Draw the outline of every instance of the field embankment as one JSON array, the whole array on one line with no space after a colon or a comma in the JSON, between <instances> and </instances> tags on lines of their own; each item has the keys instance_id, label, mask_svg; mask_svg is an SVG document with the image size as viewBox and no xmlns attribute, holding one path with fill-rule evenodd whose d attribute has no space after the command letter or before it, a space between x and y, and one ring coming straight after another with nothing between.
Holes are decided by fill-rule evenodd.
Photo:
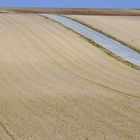
<instances>
[{"instance_id":1,"label":"field embankment","mask_svg":"<svg viewBox=\"0 0 140 140\"><path fill-rule=\"evenodd\" d=\"M87 42L78 35L56 23L37 15L27 14L0 14L0 134L0 138L3 140L7 137L12 140L46 140L46 138L49 140L82 140L80 139L87 140L93 139L98 140L133 140L139 140L140 136L140 110L139 112L140 104L140 72L109 56L100 49Z\"/></svg>"},{"instance_id":2,"label":"field embankment","mask_svg":"<svg viewBox=\"0 0 140 140\"><path fill-rule=\"evenodd\" d=\"M68 15L70 16L65 15L68 17L77 20L90 26L102 32L127 45L131 48L133 48L138 51L140 52L140 27L139 29L140 21L140 16L105 16L93 16L75 15Z\"/></svg>"}]
</instances>

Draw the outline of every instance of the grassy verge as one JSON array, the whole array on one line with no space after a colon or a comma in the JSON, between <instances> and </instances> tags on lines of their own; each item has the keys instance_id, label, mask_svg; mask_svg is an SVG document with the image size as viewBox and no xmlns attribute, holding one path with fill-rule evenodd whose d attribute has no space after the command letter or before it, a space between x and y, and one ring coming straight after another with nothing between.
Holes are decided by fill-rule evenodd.
<instances>
[{"instance_id":1,"label":"grassy verge","mask_svg":"<svg viewBox=\"0 0 140 140\"><path fill-rule=\"evenodd\" d=\"M52 21L59 24L65 28L66 28L71 31L77 34L84 39L93 45L105 52L107 52L105 53L112 57L124 63L133 68L137 70L140 70L140 67L137 66L125 60L118 56L106 49L99 45L93 41L87 38L80 34L68 27L67 27L60 23L54 20L44 16L43 17Z\"/></svg>"}]
</instances>

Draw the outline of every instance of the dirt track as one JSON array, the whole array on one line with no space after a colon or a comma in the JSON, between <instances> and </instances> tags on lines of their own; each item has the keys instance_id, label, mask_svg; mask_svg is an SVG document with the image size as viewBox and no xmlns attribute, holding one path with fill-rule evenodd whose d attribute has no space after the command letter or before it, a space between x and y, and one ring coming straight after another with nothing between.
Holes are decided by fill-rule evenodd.
<instances>
[{"instance_id":1,"label":"dirt track","mask_svg":"<svg viewBox=\"0 0 140 140\"><path fill-rule=\"evenodd\" d=\"M70 31L56 23L42 17L35 15L0 14L0 140L49 140L106 140L140 140L140 133L140 72L109 56L100 49L88 43L78 35Z\"/></svg>"}]
</instances>

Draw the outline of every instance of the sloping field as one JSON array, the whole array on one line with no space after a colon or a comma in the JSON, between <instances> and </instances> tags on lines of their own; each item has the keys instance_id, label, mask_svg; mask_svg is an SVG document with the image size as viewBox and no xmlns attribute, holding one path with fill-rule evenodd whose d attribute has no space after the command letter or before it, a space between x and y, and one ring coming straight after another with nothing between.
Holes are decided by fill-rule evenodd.
<instances>
[{"instance_id":1,"label":"sloping field","mask_svg":"<svg viewBox=\"0 0 140 140\"><path fill-rule=\"evenodd\" d=\"M106 33L123 42L135 48L140 51L140 27L139 29L140 21L140 16L106 16L91 16L75 15L71 15L67 17L69 17L77 20L92 26Z\"/></svg>"},{"instance_id":2,"label":"sloping field","mask_svg":"<svg viewBox=\"0 0 140 140\"><path fill-rule=\"evenodd\" d=\"M24 15L20 14L0 14L0 140L94 140L140 140L140 71L136 70L113 58L100 49L87 42L78 35L60 25L40 16L28 14Z\"/></svg>"}]
</instances>

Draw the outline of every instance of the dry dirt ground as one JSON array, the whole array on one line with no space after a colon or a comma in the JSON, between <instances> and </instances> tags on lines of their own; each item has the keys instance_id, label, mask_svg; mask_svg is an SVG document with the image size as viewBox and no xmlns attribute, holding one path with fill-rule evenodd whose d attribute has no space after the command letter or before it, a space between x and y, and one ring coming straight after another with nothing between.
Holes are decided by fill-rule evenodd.
<instances>
[{"instance_id":1,"label":"dry dirt ground","mask_svg":"<svg viewBox=\"0 0 140 140\"><path fill-rule=\"evenodd\" d=\"M140 16L91 16L75 15L71 15L67 17L69 17L77 20L87 24L96 28L114 37L119 40L120 40L129 45L133 47L134 48L138 49L140 52L140 27L139 29L140 23Z\"/></svg>"},{"instance_id":2,"label":"dry dirt ground","mask_svg":"<svg viewBox=\"0 0 140 140\"><path fill-rule=\"evenodd\" d=\"M106 54L105 52L89 43L76 34L60 25L40 16L28 14L0 14L0 140L140 140L140 71L134 69Z\"/></svg>"}]
</instances>

